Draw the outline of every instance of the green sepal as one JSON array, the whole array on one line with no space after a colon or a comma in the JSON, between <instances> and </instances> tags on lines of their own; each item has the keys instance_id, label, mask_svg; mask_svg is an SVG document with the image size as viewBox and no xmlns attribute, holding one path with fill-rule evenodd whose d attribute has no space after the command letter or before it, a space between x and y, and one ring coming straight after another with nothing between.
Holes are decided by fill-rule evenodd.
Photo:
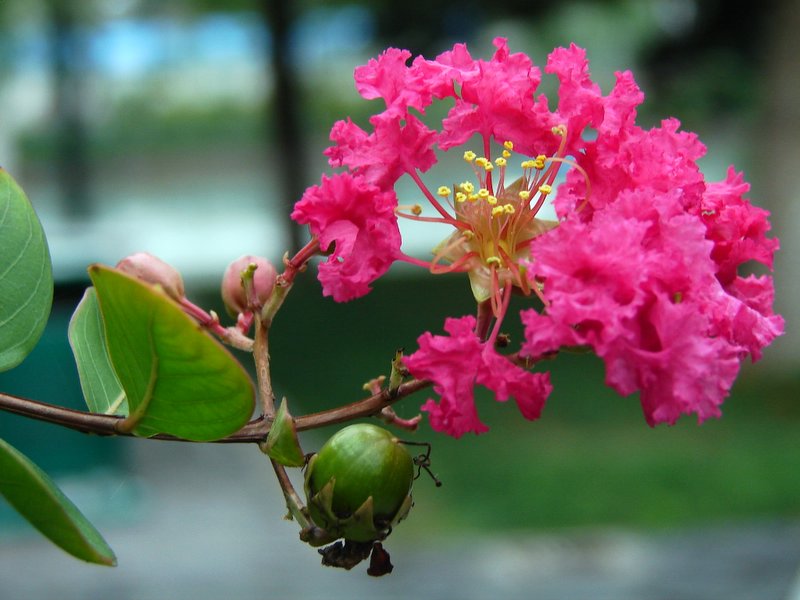
<instances>
[{"instance_id":1,"label":"green sepal","mask_svg":"<svg viewBox=\"0 0 800 600\"><path fill-rule=\"evenodd\" d=\"M335 539L342 538L353 541L366 542L384 539L388 533L388 528L377 528L374 519L373 499L371 495L351 516L340 518L333 510L332 505L335 487L335 478L331 478L320 491L309 499L309 511L315 524L326 531Z\"/></svg>"},{"instance_id":2,"label":"green sepal","mask_svg":"<svg viewBox=\"0 0 800 600\"><path fill-rule=\"evenodd\" d=\"M388 525L388 530L393 528L407 517L410 511L413 506L413 498L410 493L405 499L403 503L398 511L396 515Z\"/></svg>"},{"instance_id":3,"label":"green sepal","mask_svg":"<svg viewBox=\"0 0 800 600\"><path fill-rule=\"evenodd\" d=\"M262 450L271 458L284 466L293 467L302 467L305 463L305 457L300 446L294 421L288 410L286 398L283 398L269 431L267 439Z\"/></svg>"},{"instance_id":4,"label":"green sepal","mask_svg":"<svg viewBox=\"0 0 800 600\"><path fill-rule=\"evenodd\" d=\"M373 498L371 495L355 512L351 517L341 522L341 526L344 532L343 537L348 540L361 542L365 542L377 540L385 538L388 532L384 529L379 529L375 527L373 504Z\"/></svg>"}]
</instances>

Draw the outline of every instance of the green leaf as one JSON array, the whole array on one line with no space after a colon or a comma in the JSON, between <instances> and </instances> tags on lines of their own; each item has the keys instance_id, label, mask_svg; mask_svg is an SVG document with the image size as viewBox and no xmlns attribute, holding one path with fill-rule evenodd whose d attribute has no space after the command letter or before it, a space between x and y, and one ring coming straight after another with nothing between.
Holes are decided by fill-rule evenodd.
<instances>
[{"instance_id":1,"label":"green leaf","mask_svg":"<svg viewBox=\"0 0 800 600\"><path fill-rule=\"evenodd\" d=\"M30 203L22 190L4 169L0 168L0 371L8 370L18 365L33 349L41 336L47 321L52 303L53 291L52 269L48 247L42 227Z\"/></svg>"},{"instance_id":2,"label":"green leaf","mask_svg":"<svg viewBox=\"0 0 800 600\"><path fill-rule=\"evenodd\" d=\"M285 466L298 467L305 465L305 457L300 447L294 422L286 406L286 399L284 398L281 403L270 429L263 451L271 458Z\"/></svg>"},{"instance_id":3,"label":"green leaf","mask_svg":"<svg viewBox=\"0 0 800 600\"><path fill-rule=\"evenodd\" d=\"M240 363L219 343L182 311L178 304L161 291L110 267L95 264L88 270L95 287L104 324L109 355L115 371L128 399L129 415L123 423L123 428L143 437L164 433L195 441L211 441L237 432L252 416L255 400L252 382Z\"/></svg>"},{"instance_id":4,"label":"green leaf","mask_svg":"<svg viewBox=\"0 0 800 600\"><path fill-rule=\"evenodd\" d=\"M110 566L116 565L116 556L99 533L70 500L59 489L48 475L26 457L6 442L0 438L0 492L17 511L44 535L57 545L70 554L85 561Z\"/></svg>"},{"instance_id":5,"label":"green leaf","mask_svg":"<svg viewBox=\"0 0 800 600\"><path fill-rule=\"evenodd\" d=\"M89 410L96 413L128 415L128 406L124 391L114 371L108 352L102 318L94 288L90 287L86 290L69 323L68 336L77 365L82 390Z\"/></svg>"}]
</instances>

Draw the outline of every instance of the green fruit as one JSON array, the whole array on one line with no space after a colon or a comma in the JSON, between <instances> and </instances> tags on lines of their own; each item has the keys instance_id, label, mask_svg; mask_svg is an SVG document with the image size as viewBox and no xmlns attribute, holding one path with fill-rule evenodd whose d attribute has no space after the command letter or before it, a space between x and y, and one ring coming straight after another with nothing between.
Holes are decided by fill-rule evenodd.
<instances>
[{"instance_id":1,"label":"green fruit","mask_svg":"<svg viewBox=\"0 0 800 600\"><path fill-rule=\"evenodd\" d=\"M414 475L414 463L403 444L387 430L370 424L356 424L344 428L331 437L309 463L306 473L305 487L310 515L316 524L336 536L355 541L370 541L384 538L392 526L406 515L411 505L410 492Z\"/></svg>"}]
</instances>

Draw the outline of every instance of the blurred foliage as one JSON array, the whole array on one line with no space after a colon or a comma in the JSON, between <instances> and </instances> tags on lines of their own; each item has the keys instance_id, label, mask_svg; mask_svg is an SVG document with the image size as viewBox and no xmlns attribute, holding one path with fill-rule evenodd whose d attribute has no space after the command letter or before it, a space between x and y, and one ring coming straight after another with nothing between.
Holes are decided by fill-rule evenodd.
<instances>
[{"instance_id":1,"label":"blurred foliage","mask_svg":"<svg viewBox=\"0 0 800 600\"><path fill-rule=\"evenodd\" d=\"M767 59L764 52L764 42L772 10L779 3L775 0L766 0L757 11L752 10L752 4L743 0L706 0L692 3L696 14L690 27L651 41L643 51L644 64L650 74L651 87L657 104L653 107L661 113L679 116L687 129L697 129L700 123L715 119L746 116L751 117L760 99L760 90L756 83Z\"/></svg>"},{"instance_id":2,"label":"blurred foliage","mask_svg":"<svg viewBox=\"0 0 800 600\"><path fill-rule=\"evenodd\" d=\"M263 131L267 131L266 116L261 109L247 109L222 103L167 111L158 110L149 98L140 96L128 98L118 109L127 118L111 120L101 127L91 127L87 140L88 152L95 160L121 157L140 154L170 154L192 152L204 147L237 146L245 144L263 143ZM19 152L28 161L48 163L54 160L57 150L55 143L58 132L46 127L26 131L19 139Z\"/></svg>"},{"instance_id":3,"label":"blurred foliage","mask_svg":"<svg viewBox=\"0 0 800 600\"><path fill-rule=\"evenodd\" d=\"M204 13L245 12L269 27L274 24L270 16L278 5L285 7L290 30L307 11L362 4L375 20L375 52L389 44L432 56L458 41L474 42L498 33L515 36L515 49L528 52L541 65L549 48L574 40L585 46L599 45L589 57L606 90L610 84L612 69L640 65L636 73L648 96L642 111L642 123L654 123L666 115L679 117L686 129L702 132L721 119L752 120L761 94L756 83L763 60L762 43L770 11L754 11L742 0L726 1L660 0L584 0L544 4L513 0L491 5L472 0L456 3L446 0L418 1L399 10L397 4L386 0L371 2L304 0L287 4L272 0L187 0L165 4L151 0L137 0L119 5L90 1L69 5L59 0L31 2L25 10L13 3L0 8L0 27L11 27L25 15L54 14L68 6L73 20L82 26L100 23L105 18L163 16L182 21ZM167 152L257 138L274 141L275 123L282 118L273 96L266 97L262 106L249 109L230 103L214 103L201 109L178 107L168 114L154 108L159 106L159 85L147 85L114 107L112 118L86 124L91 155L98 157L127 152L151 151L159 145ZM296 70L294 89L301 91L296 99L303 136L325 134L333 121L347 115L362 123L373 107L359 101L355 92L348 96L332 92L332 84L321 72L305 76ZM51 160L58 134L50 122L24 132L20 147L24 157ZM615 51L632 55L609 58Z\"/></svg>"}]
</instances>

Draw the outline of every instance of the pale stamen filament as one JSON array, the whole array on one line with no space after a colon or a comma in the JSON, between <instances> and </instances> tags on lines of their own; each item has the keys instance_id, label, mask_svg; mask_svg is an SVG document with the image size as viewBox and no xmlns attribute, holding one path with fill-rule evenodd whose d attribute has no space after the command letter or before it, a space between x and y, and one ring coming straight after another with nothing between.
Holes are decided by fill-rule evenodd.
<instances>
[{"instance_id":1,"label":"pale stamen filament","mask_svg":"<svg viewBox=\"0 0 800 600\"><path fill-rule=\"evenodd\" d=\"M492 331L487 339L487 344L493 346L500 332L500 329L504 316L508 309L510 302L512 284L508 281L502 291L501 299L499 310L495 315L496 319ZM498 295L500 295L500 291L498 289Z\"/></svg>"},{"instance_id":2,"label":"pale stamen filament","mask_svg":"<svg viewBox=\"0 0 800 600\"><path fill-rule=\"evenodd\" d=\"M465 267L463 266L477 256L477 252L471 251L458 259L449 265L443 265L439 262L443 257L441 253L436 255L429 265L430 272L433 274L442 274L457 271L462 271L469 270L469 267Z\"/></svg>"},{"instance_id":3,"label":"pale stamen filament","mask_svg":"<svg viewBox=\"0 0 800 600\"><path fill-rule=\"evenodd\" d=\"M466 224L453 218L429 217L417 214L412 207L402 207L398 206L395 210L395 214L399 217L414 221L437 223L446 224L461 229L467 228ZM406 213L399 210L401 208L412 208L412 213Z\"/></svg>"}]
</instances>

